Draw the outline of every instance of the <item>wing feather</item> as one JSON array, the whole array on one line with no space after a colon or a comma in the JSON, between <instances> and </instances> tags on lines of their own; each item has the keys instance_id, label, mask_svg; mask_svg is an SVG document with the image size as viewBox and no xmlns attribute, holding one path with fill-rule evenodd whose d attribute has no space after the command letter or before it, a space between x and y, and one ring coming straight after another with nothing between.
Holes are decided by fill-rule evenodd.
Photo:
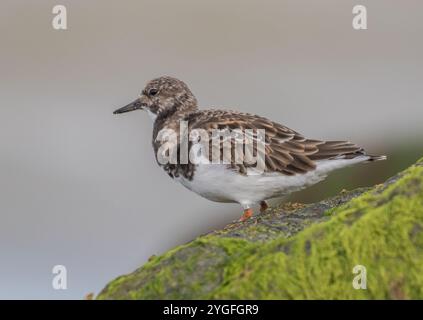
<instances>
[{"instance_id":1,"label":"wing feather","mask_svg":"<svg viewBox=\"0 0 423 320\"><path fill-rule=\"evenodd\" d=\"M240 130L243 132L248 129L252 130L265 129L265 157L266 171L279 172L286 175L303 174L316 169L316 161L344 158L350 159L362 155L366 154L363 149L356 145L347 141L324 141L306 138L294 130L265 118L250 114L232 111L214 110L201 110L189 115L189 126L190 130L200 128L209 131L210 137L212 129L221 129ZM245 162L241 164L231 163L231 167L238 168L239 172L244 173L248 167L255 165ZM257 135L253 134L250 138L254 139L257 143ZM223 143L220 144L221 152L223 147Z\"/></svg>"}]
</instances>

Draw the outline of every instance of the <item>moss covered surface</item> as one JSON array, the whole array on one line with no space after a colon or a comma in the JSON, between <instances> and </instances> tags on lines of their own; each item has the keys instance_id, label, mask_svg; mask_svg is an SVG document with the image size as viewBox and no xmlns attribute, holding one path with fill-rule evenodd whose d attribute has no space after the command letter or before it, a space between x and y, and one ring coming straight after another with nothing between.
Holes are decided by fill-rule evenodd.
<instances>
[{"instance_id":1,"label":"moss covered surface","mask_svg":"<svg viewBox=\"0 0 423 320\"><path fill-rule=\"evenodd\" d=\"M398 299L423 299L423 158L413 166L382 184L369 189L361 189L350 192L343 192L334 198L310 205L285 205L270 210L261 216L255 217L246 223L235 223L222 230L203 236L185 245L180 246L159 257L155 257L133 273L119 277L108 284L99 295L98 299ZM364 265L367 271L367 290L355 290L352 285L354 276L352 269L357 265Z\"/></svg>"}]
</instances>

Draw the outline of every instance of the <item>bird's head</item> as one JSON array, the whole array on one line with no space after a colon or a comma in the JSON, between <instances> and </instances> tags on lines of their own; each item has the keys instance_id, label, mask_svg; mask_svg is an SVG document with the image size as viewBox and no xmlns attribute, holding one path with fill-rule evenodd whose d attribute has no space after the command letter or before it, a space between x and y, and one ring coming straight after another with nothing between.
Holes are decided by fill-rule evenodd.
<instances>
[{"instance_id":1,"label":"bird's head","mask_svg":"<svg viewBox=\"0 0 423 320\"><path fill-rule=\"evenodd\" d=\"M166 113L172 110L174 111L191 110L197 108L197 103L196 99L186 84L178 79L166 76L163 76L149 81L138 98L129 104L115 111L114 114L118 114L136 110L146 110L154 120L159 114Z\"/></svg>"}]
</instances>

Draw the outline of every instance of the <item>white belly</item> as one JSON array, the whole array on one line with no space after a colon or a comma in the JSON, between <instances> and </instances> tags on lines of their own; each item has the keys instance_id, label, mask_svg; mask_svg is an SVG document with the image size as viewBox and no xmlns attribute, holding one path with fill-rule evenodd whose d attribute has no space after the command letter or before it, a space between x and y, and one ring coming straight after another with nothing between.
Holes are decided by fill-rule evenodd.
<instances>
[{"instance_id":1,"label":"white belly","mask_svg":"<svg viewBox=\"0 0 423 320\"><path fill-rule=\"evenodd\" d=\"M247 172L247 175L242 175L230 169L225 165L207 164L199 164L194 174L193 180L190 181L184 178L178 178L178 181L190 190L210 200L220 202L234 202L239 203L245 206L250 206L263 200L280 197L302 189L317 183L325 178L328 173L336 169L367 160L368 157L364 156L353 159L345 160L325 160L316 162L317 165L316 170L303 174L299 174L292 176L286 176L279 173L264 173L260 175L256 175L251 172Z\"/></svg>"}]
</instances>

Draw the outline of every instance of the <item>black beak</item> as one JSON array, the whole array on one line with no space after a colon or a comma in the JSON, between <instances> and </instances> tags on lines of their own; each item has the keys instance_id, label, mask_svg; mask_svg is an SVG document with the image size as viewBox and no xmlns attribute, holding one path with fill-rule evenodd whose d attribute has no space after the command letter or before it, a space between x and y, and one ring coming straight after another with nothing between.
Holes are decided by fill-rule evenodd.
<instances>
[{"instance_id":1,"label":"black beak","mask_svg":"<svg viewBox=\"0 0 423 320\"><path fill-rule=\"evenodd\" d=\"M143 108L143 106L140 100L141 99L137 99L135 100L129 104L125 106L114 111L113 114L119 114L128 112Z\"/></svg>"}]
</instances>

